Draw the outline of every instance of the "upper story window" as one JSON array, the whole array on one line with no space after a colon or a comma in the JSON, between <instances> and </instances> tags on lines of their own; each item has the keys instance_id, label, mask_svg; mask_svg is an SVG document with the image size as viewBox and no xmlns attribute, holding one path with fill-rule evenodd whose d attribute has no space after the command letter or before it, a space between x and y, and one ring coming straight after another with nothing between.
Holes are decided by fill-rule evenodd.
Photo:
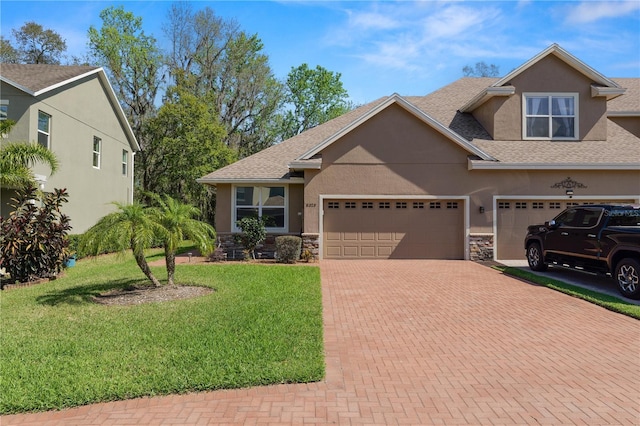
<instances>
[{"instance_id":1,"label":"upper story window","mask_svg":"<svg viewBox=\"0 0 640 426\"><path fill-rule=\"evenodd\" d=\"M123 150L122 153L122 174L123 176L127 176L128 172L128 152L127 150Z\"/></svg>"},{"instance_id":2,"label":"upper story window","mask_svg":"<svg viewBox=\"0 0 640 426\"><path fill-rule=\"evenodd\" d=\"M101 148L102 142L100 138L94 136L93 141L93 167L98 169L100 168L101 158Z\"/></svg>"},{"instance_id":3,"label":"upper story window","mask_svg":"<svg viewBox=\"0 0 640 426\"><path fill-rule=\"evenodd\" d=\"M576 140L578 137L578 117L577 113L578 107L578 94L567 93L557 94L525 93L524 98L525 107L523 128L524 128L523 139L564 140Z\"/></svg>"},{"instance_id":4,"label":"upper story window","mask_svg":"<svg viewBox=\"0 0 640 426\"><path fill-rule=\"evenodd\" d=\"M286 231L286 186L235 186L234 215L233 221L234 229L238 230L235 223L245 217L258 217L262 218L268 230L275 230Z\"/></svg>"},{"instance_id":5,"label":"upper story window","mask_svg":"<svg viewBox=\"0 0 640 426\"><path fill-rule=\"evenodd\" d=\"M51 116L39 110L38 117L38 143L48 149L50 149L50 134Z\"/></svg>"}]
</instances>

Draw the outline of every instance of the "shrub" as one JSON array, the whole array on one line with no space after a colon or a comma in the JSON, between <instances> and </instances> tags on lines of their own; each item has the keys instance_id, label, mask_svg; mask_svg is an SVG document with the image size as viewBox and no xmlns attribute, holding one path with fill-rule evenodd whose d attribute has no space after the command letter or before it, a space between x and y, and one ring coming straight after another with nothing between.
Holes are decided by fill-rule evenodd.
<instances>
[{"instance_id":1,"label":"shrub","mask_svg":"<svg viewBox=\"0 0 640 426\"><path fill-rule=\"evenodd\" d=\"M0 267L5 268L10 277L9 282L26 282L44 278L53 278L61 271L70 254L68 246L69 242L67 235L71 228L69 217L61 213L62 204L68 202L66 189L55 189L53 193L45 193L40 201L41 206L36 208L37 192L33 186L19 191L16 198L12 200L11 205L14 209L6 219L0 218Z\"/></svg>"},{"instance_id":2,"label":"shrub","mask_svg":"<svg viewBox=\"0 0 640 426\"><path fill-rule=\"evenodd\" d=\"M244 217L235 224L243 231L238 237L241 243L247 251L251 258L255 259L255 248L266 239L266 231L264 222L260 218L254 217Z\"/></svg>"},{"instance_id":3,"label":"shrub","mask_svg":"<svg viewBox=\"0 0 640 426\"><path fill-rule=\"evenodd\" d=\"M295 263L300 257L301 253L302 239L297 236L279 236L275 238L276 256L276 261L280 263Z\"/></svg>"},{"instance_id":4,"label":"shrub","mask_svg":"<svg viewBox=\"0 0 640 426\"><path fill-rule=\"evenodd\" d=\"M226 253L224 251L221 247L217 247L214 251L207 256L207 260L210 262L219 262L223 261L227 259Z\"/></svg>"}]
</instances>

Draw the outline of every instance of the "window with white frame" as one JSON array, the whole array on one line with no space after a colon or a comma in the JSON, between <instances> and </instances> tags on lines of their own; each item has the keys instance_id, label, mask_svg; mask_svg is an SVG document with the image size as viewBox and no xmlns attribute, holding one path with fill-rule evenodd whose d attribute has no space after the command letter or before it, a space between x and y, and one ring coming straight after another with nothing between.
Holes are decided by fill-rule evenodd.
<instances>
[{"instance_id":1,"label":"window with white frame","mask_svg":"<svg viewBox=\"0 0 640 426\"><path fill-rule=\"evenodd\" d=\"M51 120L51 116L39 110L38 117L38 143L48 149L50 149L50 134Z\"/></svg>"},{"instance_id":2,"label":"window with white frame","mask_svg":"<svg viewBox=\"0 0 640 426\"><path fill-rule=\"evenodd\" d=\"M102 140L94 135L93 142L93 167L98 169L100 168L101 154L101 150Z\"/></svg>"},{"instance_id":3,"label":"window with white frame","mask_svg":"<svg viewBox=\"0 0 640 426\"><path fill-rule=\"evenodd\" d=\"M236 228L235 223L245 217L258 217L262 218L267 229L272 230L286 230L286 186L235 186L234 226Z\"/></svg>"},{"instance_id":4,"label":"window with white frame","mask_svg":"<svg viewBox=\"0 0 640 426\"><path fill-rule=\"evenodd\" d=\"M574 93L551 94L537 93L524 93L524 121L523 126L524 130L523 139L558 140L574 140L578 139L578 94Z\"/></svg>"},{"instance_id":5,"label":"window with white frame","mask_svg":"<svg viewBox=\"0 0 640 426\"><path fill-rule=\"evenodd\" d=\"M7 120L8 116L9 100L0 100L0 121L5 120Z\"/></svg>"},{"instance_id":6,"label":"window with white frame","mask_svg":"<svg viewBox=\"0 0 640 426\"><path fill-rule=\"evenodd\" d=\"M122 174L123 176L127 176L128 174L128 152L127 150L123 150L122 153Z\"/></svg>"}]
</instances>

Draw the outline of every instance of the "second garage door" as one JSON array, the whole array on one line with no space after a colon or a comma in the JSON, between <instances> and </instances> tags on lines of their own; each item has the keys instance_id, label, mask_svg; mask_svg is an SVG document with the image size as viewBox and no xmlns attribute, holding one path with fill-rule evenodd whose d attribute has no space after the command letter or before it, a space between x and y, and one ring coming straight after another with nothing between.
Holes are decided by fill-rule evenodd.
<instances>
[{"instance_id":1,"label":"second garage door","mask_svg":"<svg viewBox=\"0 0 640 426\"><path fill-rule=\"evenodd\" d=\"M529 225L541 224L552 219L568 207L583 204L593 204L608 203L597 199L576 201L572 200L560 201L538 200L497 200L497 252L496 256L498 260L520 260L525 259L524 239ZM634 202L631 200L619 200L618 202Z\"/></svg>"},{"instance_id":2,"label":"second garage door","mask_svg":"<svg viewBox=\"0 0 640 426\"><path fill-rule=\"evenodd\" d=\"M428 259L464 259L464 203L460 200L417 201L413 200L325 200L323 207L324 211L323 224L323 258L382 258L409 259L413 258Z\"/></svg>"}]
</instances>

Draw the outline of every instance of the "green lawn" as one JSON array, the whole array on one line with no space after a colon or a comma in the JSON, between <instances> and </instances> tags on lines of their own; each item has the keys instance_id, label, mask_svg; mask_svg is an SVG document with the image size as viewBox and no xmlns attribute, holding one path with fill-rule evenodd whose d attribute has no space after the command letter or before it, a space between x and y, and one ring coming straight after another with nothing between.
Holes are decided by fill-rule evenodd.
<instances>
[{"instance_id":1,"label":"green lawn","mask_svg":"<svg viewBox=\"0 0 640 426\"><path fill-rule=\"evenodd\" d=\"M319 268L311 266L235 264L177 265L176 282L212 287L216 291L200 298L133 306L108 306L91 303L92 296L111 289L144 282L144 278L131 256L123 258L111 255L92 260L81 260L59 280L24 288L13 289L0 293L0 410L1 414L58 409L97 402L146 396L270 384L318 381L324 377L321 293ZM159 278L167 276L164 267L152 268Z\"/></svg>"},{"instance_id":2,"label":"green lawn","mask_svg":"<svg viewBox=\"0 0 640 426\"><path fill-rule=\"evenodd\" d=\"M495 269L499 270L505 274L520 278L530 282L536 283L561 292L590 302L608 309L631 317L636 319L640 319L640 306L629 302L622 299L566 283L552 278L541 276L531 272L516 267L498 266L494 266Z\"/></svg>"}]
</instances>

